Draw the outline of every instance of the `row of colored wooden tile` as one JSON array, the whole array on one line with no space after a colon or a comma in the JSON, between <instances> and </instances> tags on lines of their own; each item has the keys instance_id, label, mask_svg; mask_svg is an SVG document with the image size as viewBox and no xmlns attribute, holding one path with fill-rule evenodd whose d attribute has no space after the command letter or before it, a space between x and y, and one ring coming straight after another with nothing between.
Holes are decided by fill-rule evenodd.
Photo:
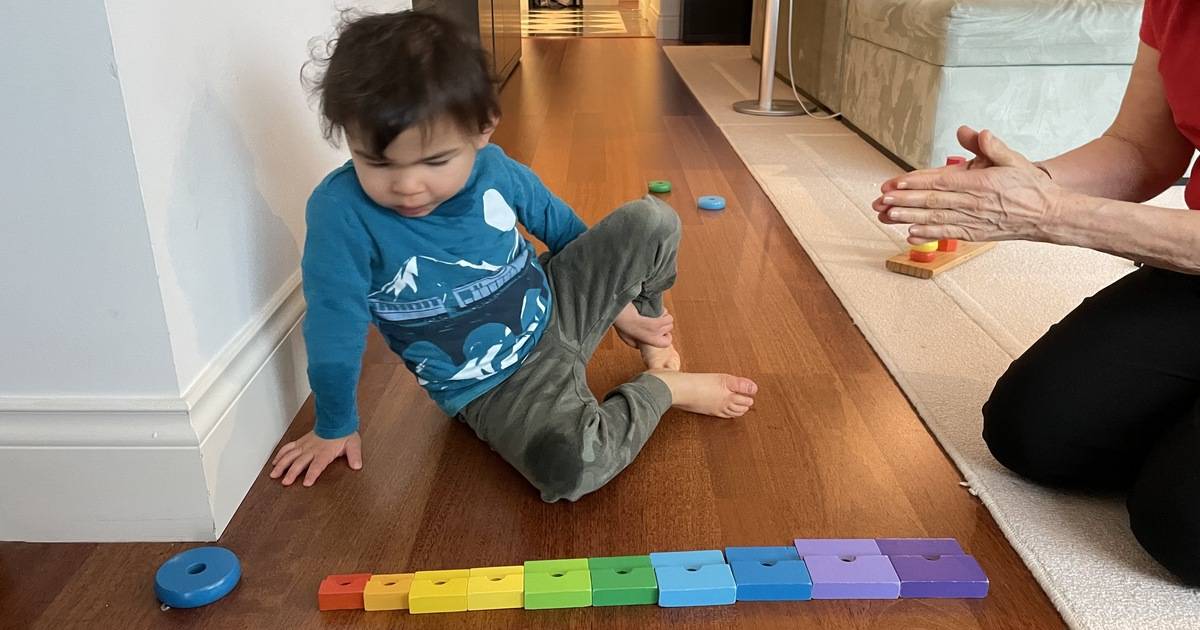
<instances>
[{"instance_id":1,"label":"row of colored wooden tile","mask_svg":"<svg viewBox=\"0 0 1200 630\"><path fill-rule=\"evenodd\" d=\"M508 608L538 609L649 604L667 607L732 604L736 601L799 601L813 599L978 598L986 596L989 583L977 561L965 553L954 539L797 539L791 547L731 547L724 550L652 553L647 556L528 561L524 565L379 575L365 574L331 575L321 583L317 599L321 610L354 609L377 610L407 609L413 613L446 612Z\"/></svg>"}]
</instances>

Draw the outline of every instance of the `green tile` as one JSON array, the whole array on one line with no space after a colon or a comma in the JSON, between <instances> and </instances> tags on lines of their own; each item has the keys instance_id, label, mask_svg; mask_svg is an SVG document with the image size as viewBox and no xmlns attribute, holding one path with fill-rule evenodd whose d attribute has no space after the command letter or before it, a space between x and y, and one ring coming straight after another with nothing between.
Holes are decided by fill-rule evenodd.
<instances>
[{"instance_id":1,"label":"green tile","mask_svg":"<svg viewBox=\"0 0 1200 630\"><path fill-rule=\"evenodd\" d=\"M634 555L632 556L606 557L600 558L589 558L587 561L589 570L604 569L626 569L640 567L653 567L649 555Z\"/></svg>"},{"instance_id":2,"label":"green tile","mask_svg":"<svg viewBox=\"0 0 1200 630\"><path fill-rule=\"evenodd\" d=\"M593 606L613 606L655 604L658 600L658 588L654 570L651 564L649 556L624 556L605 558L592 558L588 560L591 576Z\"/></svg>"},{"instance_id":3,"label":"green tile","mask_svg":"<svg viewBox=\"0 0 1200 630\"><path fill-rule=\"evenodd\" d=\"M592 605L591 579L587 559L571 559L567 560L530 561L525 562L525 609L543 609L585 607Z\"/></svg>"},{"instance_id":4,"label":"green tile","mask_svg":"<svg viewBox=\"0 0 1200 630\"><path fill-rule=\"evenodd\" d=\"M585 571L589 569L588 560L583 558L576 559L543 560L531 561L525 561L524 566L526 573L535 572L547 573L583 570Z\"/></svg>"}]
</instances>

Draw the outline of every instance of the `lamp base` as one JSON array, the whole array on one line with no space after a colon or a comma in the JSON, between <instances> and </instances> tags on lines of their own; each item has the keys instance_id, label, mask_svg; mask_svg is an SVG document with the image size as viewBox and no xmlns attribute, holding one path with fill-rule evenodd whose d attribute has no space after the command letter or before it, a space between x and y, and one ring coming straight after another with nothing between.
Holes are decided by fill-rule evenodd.
<instances>
[{"instance_id":1,"label":"lamp base","mask_svg":"<svg viewBox=\"0 0 1200 630\"><path fill-rule=\"evenodd\" d=\"M778 100L772 100L769 108L761 108L758 100L746 100L737 102L733 104L733 109L740 113L752 115L767 116L795 116L804 113L800 104L794 101Z\"/></svg>"}]
</instances>

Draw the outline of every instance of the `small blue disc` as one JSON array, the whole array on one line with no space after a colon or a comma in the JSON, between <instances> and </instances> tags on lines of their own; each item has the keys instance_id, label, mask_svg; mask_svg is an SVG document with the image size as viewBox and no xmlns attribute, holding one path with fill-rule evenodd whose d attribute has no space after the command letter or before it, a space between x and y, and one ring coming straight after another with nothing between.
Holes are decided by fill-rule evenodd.
<instances>
[{"instance_id":1,"label":"small blue disc","mask_svg":"<svg viewBox=\"0 0 1200 630\"><path fill-rule=\"evenodd\" d=\"M191 608L203 606L216 601L232 591L241 577L240 562L232 552L222 547L207 546L190 549L174 556L161 565L155 576L155 593L161 602L173 608Z\"/></svg>"},{"instance_id":2,"label":"small blue disc","mask_svg":"<svg viewBox=\"0 0 1200 630\"><path fill-rule=\"evenodd\" d=\"M700 197L698 203L700 209L713 211L725 209L727 203L723 197L714 195Z\"/></svg>"}]
</instances>

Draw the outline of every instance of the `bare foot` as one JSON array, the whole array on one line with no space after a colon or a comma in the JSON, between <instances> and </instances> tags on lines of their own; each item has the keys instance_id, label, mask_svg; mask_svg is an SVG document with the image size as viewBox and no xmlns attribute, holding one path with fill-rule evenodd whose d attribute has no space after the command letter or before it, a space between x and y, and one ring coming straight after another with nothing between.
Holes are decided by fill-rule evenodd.
<instances>
[{"instance_id":1,"label":"bare foot","mask_svg":"<svg viewBox=\"0 0 1200 630\"><path fill-rule=\"evenodd\" d=\"M641 315L632 304L628 304L618 315L613 324L619 338L630 347L637 348L644 344L664 348L672 345L671 332L673 328L673 317L664 310L663 315L653 318Z\"/></svg>"},{"instance_id":2,"label":"bare foot","mask_svg":"<svg viewBox=\"0 0 1200 630\"><path fill-rule=\"evenodd\" d=\"M638 348L646 367L651 370L662 370L679 371L681 368L681 359L680 355L673 345L663 348L658 347L646 344L641 344Z\"/></svg>"},{"instance_id":3,"label":"bare foot","mask_svg":"<svg viewBox=\"0 0 1200 630\"><path fill-rule=\"evenodd\" d=\"M753 398L759 387L749 379L723 374L705 374L685 373L666 370L649 370L648 372L666 383L672 394L672 406L695 413L725 418L741 417L753 406Z\"/></svg>"}]
</instances>

